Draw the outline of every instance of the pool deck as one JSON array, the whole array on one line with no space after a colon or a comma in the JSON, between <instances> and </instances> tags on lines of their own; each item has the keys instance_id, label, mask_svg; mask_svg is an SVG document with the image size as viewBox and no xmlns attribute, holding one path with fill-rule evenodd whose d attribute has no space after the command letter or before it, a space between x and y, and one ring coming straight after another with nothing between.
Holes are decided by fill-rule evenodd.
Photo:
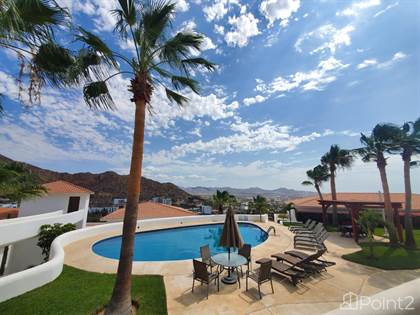
<instances>
[{"instance_id":1,"label":"pool deck","mask_svg":"<svg viewBox=\"0 0 420 315\"><path fill-rule=\"evenodd\" d=\"M164 276L169 314L198 314L202 315L211 314L250 314L254 315L291 314L322 314L340 306L344 293L352 292L361 295L371 295L400 284L420 277L420 270L404 270L386 271L353 263L342 259L341 255L353 252L361 249L351 239L341 237L336 233L332 233L325 243L328 249L328 253L324 255L325 259L335 261L336 265L329 268L327 272L306 279L295 287L287 280L278 275L273 274L274 295L269 284L262 284L263 299L259 300L256 284L251 279L249 292L245 292L245 278L241 279L241 289L236 285L226 285L220 282L220 293L213 284L210 289L209 300L206 299L206 287L197 285L193 293L191 292L192 278L192 260L156 262L134 262L133 267L133 274L159 274ZM89 271L108 273L116 273L118 260L109 259L95 254L90 247L97 241L116 234L107 233L75 242L65 247L65 264ZM293 248L293 235L283 226L270 222L256 224L265 230L273 224L277 232L275 236L270 232L269 238L263 243L252 249L253 266L256 267L255 260ZM170 225L166 224L152 229L175 227L181 225Z\"/></svg>"}]
</instances>

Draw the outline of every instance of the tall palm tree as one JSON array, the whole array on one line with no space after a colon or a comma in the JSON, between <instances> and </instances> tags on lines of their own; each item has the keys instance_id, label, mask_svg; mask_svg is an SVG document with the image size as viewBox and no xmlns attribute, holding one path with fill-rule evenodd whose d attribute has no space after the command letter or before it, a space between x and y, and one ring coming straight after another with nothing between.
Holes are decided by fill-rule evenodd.
<instances>
[{"instance_id":1,"label":"tall palm tree","mask_svg":"<svg viewBox=\"0 0 420 315\"><path fill-rule=\"evenodd\" d=\"M375 161L380 174L384 197L385 219L389 227L389 236L390 244L397 245L398 241L396 232L393 227L395 226L394 217L386 171L386 166L387 164L385 155L392 147L396 136L399 132L399 128L396 126L388 124L377 124L374 128L370 136L366 136L362 132L360 140L363 146L364 147L355 150L362 158L363 162Z\"/></svg>"},{"instance_id":2,"label":"tall palm tree","mask_svg":"<svg viewBox=\"0 0 420 315\"><path fill-rule=\"evenodd\" d=\"M213 207L217 208L220 214L223 214L223 211L226 205L227 206L237 200L234 196L230 195L228 191L221 191L217 190L215 194L212 197L212 201Z\"/></svg>"},{"instance_id":3,"label":"tall palm tree","mask_svg":"<svg viewBox=\"0 0 420 315\"><path fill-rule=\"evenodd\" d=\"M330 150L321 157L321 163L329 168L331 193L332 200L337 200L336 185L335 181L337 168L350 168L353 161L353 157L350 150L341 149L338 145L331 145ZM332 207L333 211L332 220L333 225L337 226L338 222L337 209L337 205L333 204Z\"/></svg>"},{"instance_id":4,"label":"tall palm tree","mask_svg":"<svg viewBox=\"0 0 420 315\"><path fill-rule=\"evenodd\" d=\"M40 101L40 93L41 89L46 83L52 85L58 85L63 78L65 73L70 65L71 57L71 52L59 45L55 40L54 32L60 26L60 32L63 32L63 27L70 25L68 12L62 8L53 0L2 0L0 3L0 47L16 53L19 63L19 74L18 78L19 90L21 93L23 89L23 78L28 78L29 82L28 93L30 102L36 101ZM3 109L0 103L0 111Z\"/></svg>"},{"instance_id":5,"label":"tall palm tree","mask_svg":"<svg viewBox=\"0 0 420 315\"><path fill-rule=\"evenodd\" d=\"M260 195L255 196L257 197L253 197L253 200L252 205L259 214L260 216L260 221L262 221L262 214L267 212L269 208L269 205L265 197L264 197Z\"/></svg>"},{"instance_id":6,"label":"tall palm tree","mask_svg":"<svg viewBox=\"0 0 420 315\"><path fill-rule=\"evenodd\" d=\"M410 248L416 248L416 244L413 231L412 212L411 214L412 206L412 195L411 188L410 167L419 163L416 161L412 161L412 156L420 154L420 117L414 122L407 122L401 127L398 135L395 139L395 145L391 150L391 152L396 152L400 153L403 161L404 167L405 204L405 215L404 219L405 235L405 245Z\"/></svg>"},{"instance_id":7,"label":"tall palm tree","mask_svg":"<svg viewBox=\"0 0 420 315\"><path fill-rule=\"evenodd\" d=\"M307 176L310 180L303 181L301 184L307 186L314 186L315 189L318 194L320 200L323 201L324 199L320 188L323 182L327 181L328 180L330 176L329 169L326 165L317 165L317 166L310 170L306 171ZM325 225L328 223L326 209L323 203L322 204L322 214L323 222Z\"/></svg>"},{"instance_id":8,"label":"tall palm tree","mask_svg":"<svg viewBox=\"0 0 420 315\"><path fill-rule=\"evenodd\" d=\"M89 82L83 87L84 99L89 106L95 108L113 108L114 104L108 89L108 81L115 76L124 73L131 75L131 83L128 89L132 96L131 100L135 106L135 114L132 153L127 192L127 202L123 225L122 240L120 255L116 280L111 299L106 309L106 314L131 314L131 276L138 204L140 192L144 143L145 119L146 110L151 111L151 101L153 93L159 86L163 87L168 99L180 105L184 105L189 99L181 94L187 89L199 94L198 82L191 78L191 72L201 68L211 71L215 69L214 64L203 58L193 56L202 49L204 37L196 32L179 32L173 35L171 28L175 13L175 4L162 0L137 1L133 0L119 0L119 8L112 11L117 20L115 31L122 40L131 40L135 47L135 56L125 55L112 51L102 42L98 42L98 38L83 30L78 39L100 55L106 55L110 61L117 59L122 63L123 70L117 72L105 79Z\"/></svg>"}]
</instances>

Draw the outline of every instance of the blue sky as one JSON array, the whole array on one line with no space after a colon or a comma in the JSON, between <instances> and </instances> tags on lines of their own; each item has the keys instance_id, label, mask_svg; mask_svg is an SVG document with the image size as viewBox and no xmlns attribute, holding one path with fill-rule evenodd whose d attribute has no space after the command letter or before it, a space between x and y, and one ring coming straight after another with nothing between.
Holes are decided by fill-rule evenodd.
<instances>
[{"instance_id":1,"label":"blue sky","mask_svg":"<svg viewBox=\"0 0 420 315\"><path fill-rule=\"evenodd\" d=\"M300 189L306 170L318 164L320 156L334 143L346 148L358 148L360 132L368 132L379 122L401 123L420 117L420 41L420 2L407 0L392 1L378 0L335 1L264 0L260 1L222 0L178 0L177 12L173 31L192 30L206 34L205 49L201 55L218 64L218 70L211 74L198 71L194 77L201 82L202 92L200 96L187 93L191 101L182 109L168 102L160 89L156 90L152 102L154 114L147 117L144 176L163 182L170 181L182 186L219 186L276 188L282 186ZM94 112L87 109L79 89L65 90L43 89L41 104L23 107L18 102L18 91L15 79L18 70L16 56L9 52L0 52L0 93L4 94L7 114L0 123L0 153L16 159L54 170L73 172L99 172L109 170L128 173L133 119L133 108L127 88L129 77L117 77L112 81L111 92L118 109L112 112ZM116 5L115 1L95 0L81 1L57 1L71 11L75 22L101 36L108 44L126 54L133 54L133 44L119 40L112 31L114 21L110 12ZM373 163L365 164L357 160L352 169L338 174L337 191L377 191L381 189L378 171ZM388 171L391 191L403 191L402 164L399 156L389 157ZM413 191L420 192L420 169L413 169Z\"/></svg>"}]
</instances>

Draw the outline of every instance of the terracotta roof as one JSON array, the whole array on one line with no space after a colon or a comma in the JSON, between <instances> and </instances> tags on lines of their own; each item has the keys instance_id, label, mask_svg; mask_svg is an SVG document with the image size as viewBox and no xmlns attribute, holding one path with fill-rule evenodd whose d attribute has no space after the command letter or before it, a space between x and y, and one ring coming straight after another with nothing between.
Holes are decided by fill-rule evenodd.
<instances>
[{"instance_id":1,"label":"terracotta roof","mask_svg":"<svg viewBox=\"0 0 420 315\"><path fill-rule=\"evenodd\" d=\"M0 208L0 220L5 219L12 218L16 218L18 215L19 209L17 208Z\"/></svg>"},{"instance_id":2,"label":"terracotta roof","mask_svg":"<svg viewBox=\"0 0 420 315\"><path fill-rule=\"evenodd\" d=\"M378 193L337 193L337 200L352 201L383 202L383 195ZM319 197L316 195L313 196L295 199L289 201L294 203L298 211L305 212L316 212L321 211L321 207L318 203ZM391 193L391 202L401 202L404 209L405 193ZM413 211L420 211L420 194L412 194L412 207ZM331 194L323 194L324 199L332 199ZM344 206L338 206L339 211L341 209L345 211ZM331 210L331 206L330 208L327 210ZM420 215L420 213L416 215Z\"/></svg>"},{"instance_id":3,"label":"terracotta roof","mask_svg":"<svg viewBox=\"0 0 420 315\"><path fill-rule=\"evenodd\" d=\"M92 194L95 192L90 191L90 190L63 180L59 180L59 181L52 182L44 184L43 186L47 189L49 193L88 193Z\"/></svg>"},{"instance_id":4,"label":"terracotta roof","mask_svg":"<svg viewBox=\"0 0 420 315\"><path fill-rule=\"evenodd\" d=\"M138 203L138 219L162 218L167 217L192 216L197 214L188 210L182 208L149 201ZM105 221L119 221L123 219L125 213L125 209L121 208L105 216L100 220Z\"/></svg>"}]
</instances>

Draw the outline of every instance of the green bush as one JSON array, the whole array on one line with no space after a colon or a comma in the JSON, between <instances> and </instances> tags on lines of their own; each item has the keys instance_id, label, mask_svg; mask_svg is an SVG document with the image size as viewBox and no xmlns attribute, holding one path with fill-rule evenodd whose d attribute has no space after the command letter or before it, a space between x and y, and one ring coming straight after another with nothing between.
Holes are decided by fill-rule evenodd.
<instances>
[{"instance_id":1,"label":"green bush","mask_svg":"<svg viewBox=\"0 0 420 315\"><path fill-rule=\"evenodd\" d=\"M40 227L39 238L37 245L42 249L42 253L44 257L44 261L47 261L49 257L51 245L55 238L65 233L76 229L75 225L71 223L65 224L56 223L52 225L48 224L43 225Z\"/></svg>"}]
</instances>

